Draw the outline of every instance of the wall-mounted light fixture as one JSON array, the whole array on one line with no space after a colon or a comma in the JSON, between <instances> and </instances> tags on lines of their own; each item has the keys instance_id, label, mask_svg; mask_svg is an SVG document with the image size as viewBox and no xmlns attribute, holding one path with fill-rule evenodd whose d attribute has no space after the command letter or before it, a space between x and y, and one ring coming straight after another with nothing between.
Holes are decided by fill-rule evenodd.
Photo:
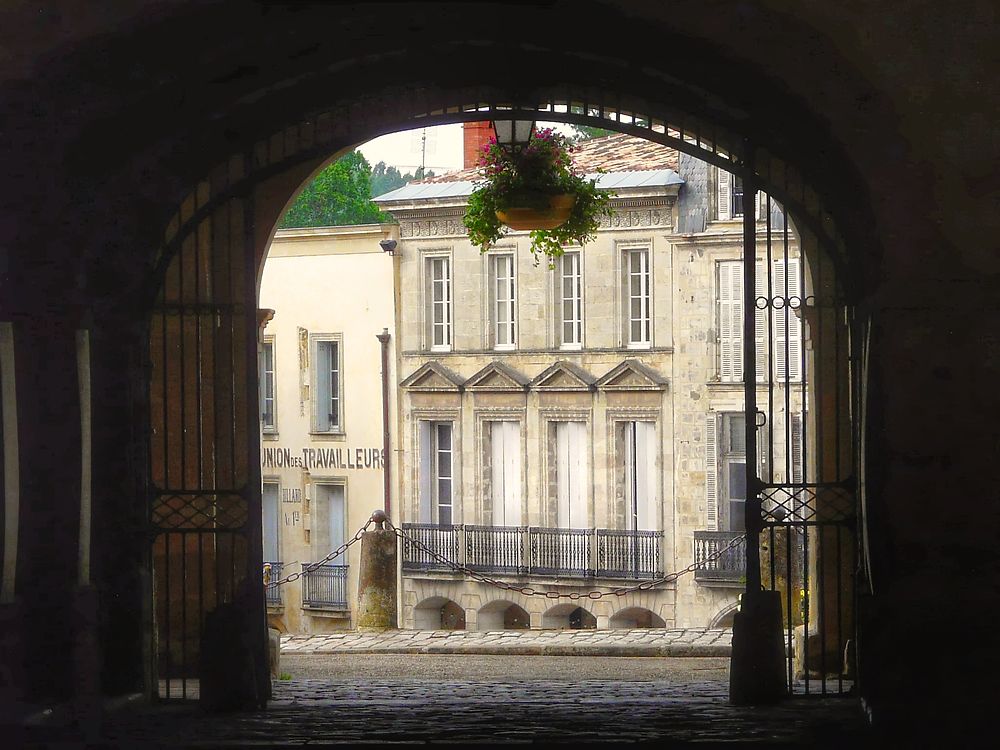
<instances>
[{"instance_id":1,"label":"wall-mounted light fixture","mask_svg":"<svg viewBox=\"0 0 1000 750\"><path fill-rule=\"evenodd\" d=\"M382 239L379 243L382 250L387 253L391 256L395 254L395 250L397 246L397 241L394 239Z\"/></svg>"}]
</instances>

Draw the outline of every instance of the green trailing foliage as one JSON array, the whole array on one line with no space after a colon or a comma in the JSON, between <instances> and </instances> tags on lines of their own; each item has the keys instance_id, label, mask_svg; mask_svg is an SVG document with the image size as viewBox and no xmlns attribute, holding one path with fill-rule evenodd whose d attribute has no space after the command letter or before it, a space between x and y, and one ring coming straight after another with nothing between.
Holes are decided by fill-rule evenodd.
<instances>
[{"instance_id":1,"label":"green trailing foliage","mask_svg":"<svg viewBox=\"0 0 1000 750\"><path fill-rule=\"evenodd\" d=\"M554 229L530 231L531 249L537 264L544 256L551 267L553 259L560 257L567 245L583 244L594 239L603 217L610 216L611 192L598 189L594 179L588 180L573 167L572 152L577 148L565 137L547 128L534 133L529 143L519 152L510 154L492 138L484 147L478 165L483 178L469 198L463 222L467 230L470 241L484 252L508 231L496 213L514 207L548 208L551 195L570 194L576 198L569 220Z\"/></svg>"}]
</instances>

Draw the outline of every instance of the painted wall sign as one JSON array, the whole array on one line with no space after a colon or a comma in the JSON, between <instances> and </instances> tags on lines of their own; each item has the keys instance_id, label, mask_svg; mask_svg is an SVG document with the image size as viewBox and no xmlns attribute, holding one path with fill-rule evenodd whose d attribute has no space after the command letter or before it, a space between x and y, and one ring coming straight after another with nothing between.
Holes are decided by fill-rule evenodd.
<instances>
[{"instance_id":1,"label":"painted wall sign","mask_svg":"<svg viewBox=\"0 0 1000 750\"><path fill-rule=\"evenodd\" d=\"M297 454L291 448L266 447L262 448L262 468L300 467L311 470L317 468L332 468L358 470L381 470L384 465L384 451L380 448L351 448L347 447L325 448L301 448Z\"/></svg>"}]
</instances>

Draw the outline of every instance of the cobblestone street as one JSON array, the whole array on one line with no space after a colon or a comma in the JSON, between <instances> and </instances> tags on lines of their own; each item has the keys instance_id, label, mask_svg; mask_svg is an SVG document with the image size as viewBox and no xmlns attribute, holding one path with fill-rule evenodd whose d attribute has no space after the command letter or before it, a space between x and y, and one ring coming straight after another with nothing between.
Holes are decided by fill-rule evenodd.
<instances>
[{"instance_id":1,"label":"cobblestone street","mask_svg":"<svg viewBox=\"0 0 1000 750\"><path fill-rule=\"evenodd\" d=\"M218 716L204 715L194 703L139 708L119 715L105 726L104 747L194 747L385 743L447 744L588 743L652 743L674 745L710 741L758 742L830 747L863 746L867 738L857 702L849 698L793 698L776 706L760 708L736 707L728 703L728 658L603 657L329 653L283 654L281 669L287 679L274 681L274 696L266 711Z\"/></svg>"}]
</instances>

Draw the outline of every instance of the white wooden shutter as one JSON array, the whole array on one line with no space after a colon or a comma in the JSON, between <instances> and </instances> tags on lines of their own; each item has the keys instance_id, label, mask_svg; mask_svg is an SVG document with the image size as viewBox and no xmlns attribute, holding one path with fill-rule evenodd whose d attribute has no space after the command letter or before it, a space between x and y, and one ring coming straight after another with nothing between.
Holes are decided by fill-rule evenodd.
<instances>
[{"instance_id":1,"label":"white wooden shutter","mask_svg":"<svg viewBox=\"0 0 1000 750\"><path fill-rule=\"evenodd\" d=\"M262 503L263 527L263 558L265 562L282 562L279 542L279 505L278 500L279 488L277 483L267 482L263 484Z\"/></svg>"},{"instance_id":2,"label":"white wooden shutter","mask_svg":"<svg viewBox=\"0 0 1000 750\"><path fill-rule=\"evenodd\" d=\"M432 522L432 485L433 481L432 462L432 438L431 434L432 426L431 421L421 420L418 424L419 476L418 523L428 524Z\"/></svg>"},{"instance_id":3,"label":"white wooden shutter","mask_svg":"<svg viewBox=\"0 0 1000 750\"><path fill-rule=\"evenodd\" d=\"M720 380L724 382L740 382L743 376L743 355L742 344L743 304L742 297L743 275L742 263L737 261L719 263L719 283L718 290L719 312L718 337L719 353L719 368Z\"/></svg>"},{"instance_id":4,"label":"white wooden shutter","mask_svg":"<svg viewBox=\"0 0 1000 750\"><path fill-rule=\"evenodd\" d=\"M768 332L767 319L767 309L761 309L756 303L756 298L767 297L767 287L766 264L758 261L755 265L755 302L754 306L755 326L755 375L757 382L767 381Z\"/></svg>"},{"instance_id":5,"label":"white wooden shutter","mask_svg":"<svg viewBox=\"0 0 1000 750\"><path fill-rule=\"evenodd\" d=\"M492 422L492 458L491 462L494 524L504 526L521 526L520 468L519 439L519 423L511 421Z\"/></svg>"},{"instance_id":6,"label":"white wooden shutter","mask_svg":"<svg viewBox=\"0 0 1000 750\"><path fill-rule=\"evenodd\" d=\"M557 523L560 528L584 528L588 525L586 501L587 470L586 453L586 427L584 423L576 422L560 422L556 424L558 508L557 513Z\"/></svg>"},{"instance_id":7,"label":"white wooden shutter","mask_svg":"<svg viewBox=\"0 0 1000 750\"><path fill-rule=\"evenodd\" d=\"M707 530L714 531L718 529L718 456L717 452L718 442L718 424L716 414L711 413L706 417L705 434L705 447L706 451L705 472Z\"/></svg>"},{"instance_id":8,"label":"white wooden shutter","mask_svg":"<svg viewBox=\"0 0 1000 750\"><path fill-rule=\"evenodd\" d=\"M636 507L637 511L637 530L655 530L656 522L655 508L657 495L657 480L655 468L656 447L655 434L655 422L637 422L636 427L636 444L635 448L637 487Z\"/></svg>"},{"instance_id":9,"label":"white wooden shutter","mask_svg":"<svg viewBox=\"0 0 1000 750\"><path fill-rule=\"evenodd\" d=\"M345 497L345 488L341 485L330 485L328 489L328 498L329 550L321 550L323 556L343 545L345 539L345 520L346 516ZM345 552L329 561L334 565L346 565Z\"/></svg>"},{"instance_id":10,"label":"white wooden shutter","mask_svg":"<svg viewBox=\"0 0 1000 750\"><path fill-rule=\"evenodd\" d=\"M717 172L717 182L718 186L717 195L717 218L720 220L729 220L731 217L731 185L732 175L728 172L718 167Z\"/></svg>"},{"instance_id":11,"label":"white wooden shutter","mask_svg":"<svg viewBox=\"0 0 1000 750\"><path fill-rule=\"evenodd\" d=\"M799 316L789 309L786 302L781 308L775 310L774 319L775 376L780 382L786 379L786 372L788 381L800 381L802 376L802 324ZM801 298L801 279L799 259L789 259L787 263L787 289L786 285L786 265L784 260L774 261L773 286L773 296L784 298Z\"/></svg>"},{"instance_id":12,"label":"white wooden shutter","mask_svg":"<svg viewBox=\"0 0 1000 750\"><path fill-rule=\"evenodd\" d=\"M791 469L792 471L791 482L797 484L804 481L803 444L803 415L800 413L791 414Z\"/></svg>"}]
</instances>

